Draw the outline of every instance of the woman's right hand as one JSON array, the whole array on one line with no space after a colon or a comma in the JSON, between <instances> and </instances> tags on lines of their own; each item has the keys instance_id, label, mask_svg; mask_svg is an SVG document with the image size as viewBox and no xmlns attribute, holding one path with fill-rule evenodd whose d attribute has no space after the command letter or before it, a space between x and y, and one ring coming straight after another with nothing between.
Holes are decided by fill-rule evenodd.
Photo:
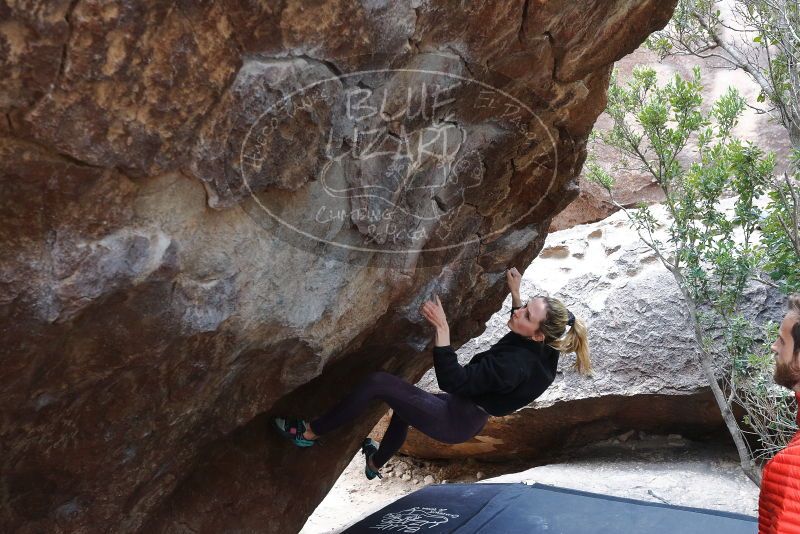
<instances>
[{"instance_id":1,"label":"woman's right hand","mask_svg":"<svg viewBox=\"0 0 800 534\"><path fill-rule=\"evenodd\" d=\"M425 302L421 309L421 313L430 324L436 328L435 346L446 346L450 345L449 332L449 326L439 297L435 295L433 300Z\"/></svg>"},{"instance_id":2,"label":"woman's right hand","mask_svg":"<svg viewBox=\"0 0 800 534\"><path fill-rule=\"evenodd\" d=\"M438 296L435 295L433 300L427 301L424 303L421 309L421 313L431 325L437 328L437 330L442 329L448 329L447 319L440 300Z\"/></svg>"}]
</instances>

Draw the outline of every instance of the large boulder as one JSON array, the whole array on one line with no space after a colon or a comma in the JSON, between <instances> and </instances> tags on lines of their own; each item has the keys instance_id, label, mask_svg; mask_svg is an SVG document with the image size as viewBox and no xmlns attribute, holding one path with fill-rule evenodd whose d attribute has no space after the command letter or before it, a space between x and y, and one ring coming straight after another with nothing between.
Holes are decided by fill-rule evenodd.
<instances>
[{"instance_id":1,"label":"large boulder","mask_svg":"<svg viewBox=\"0 0 800 534\"><path fill-rule=\"evenodd\" d=\"M611 65L669 19L675 1L544 3L505 0L458 7L447 2L243 1L37 0L0 5L0 330L0 530L7 532L284 532L297 530L331 486L379 414L376 409L309 452L296 450L264 425L272 415L287 413L310 417L327 408L368 372L382 368L415 381L427 369L431 330L416 310L434 290L442 295L453 324L453 339L462 342L477 334L504 297L504 268L529 263L541 249L551 219L575 198L588 133L603 108Z\"/></svg>"},{"instance_id":2,"label":"large boulder","mask_svg":"<svg viewBox=\"0 0 800 534\"><path fill-rule=\"evenodd\" d=\"M548 294L562 300L574 314L587 322L594 375L586 378L571 370L575 355L562 355L555 383L534 403L506 417L491 418L481 433L470 441L459 445L442 444L412 430L401 452L423 458L453 458L471 456L491 460L518 457L543 460L567 449L608 438L632 430L697 437L724 430L722 419L700 365L694 336L682 296L672 275L640 239L622 211L600 221L549 234L545 248L525 271L522 280L522 295ZM785 311L782 295L762 285L748 288L743 314L759 323L769 320L779 321ZM459 360L464 365L476 353L487 349L508 331L510 296L499 311L489 320L484 333L458 348ZM433 369L417 383L425 390L439 391ZM651 209L663 222L666 212L660 204ZM385 417L378 426L378 436L387 423Z\"/></svg>"}]
</instances>

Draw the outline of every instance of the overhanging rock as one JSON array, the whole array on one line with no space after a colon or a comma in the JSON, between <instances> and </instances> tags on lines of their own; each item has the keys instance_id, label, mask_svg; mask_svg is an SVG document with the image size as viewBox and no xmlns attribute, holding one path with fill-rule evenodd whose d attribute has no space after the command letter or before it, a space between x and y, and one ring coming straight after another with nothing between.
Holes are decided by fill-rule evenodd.
<instances>
[{"instance_id":1,"label":"overhanging rock","mask_svg":"<svg viewBox=\"0 0 800 534\"><path fill-rule=\"evenodd\" d=\"M417 309L434 290L442 296L451 319L453 340L473 338L504 298L504 268L529 263L541 249L550 220L575 197L588 133L603 108L611 65L668 21L675 2L476 2L457 9L447 2L243 2L224 0L205 2L64 0L29 2L4 8L0 36L0 323L4 337L0 351L0 531L147 532L295 532L323 497L379 415L376 411L311 451L294 450L264 426L269 416L280 413L311 417L326 408L369 371L381 368L414 380L425 370L431 333Z\"/></svg>"}]
</instances>

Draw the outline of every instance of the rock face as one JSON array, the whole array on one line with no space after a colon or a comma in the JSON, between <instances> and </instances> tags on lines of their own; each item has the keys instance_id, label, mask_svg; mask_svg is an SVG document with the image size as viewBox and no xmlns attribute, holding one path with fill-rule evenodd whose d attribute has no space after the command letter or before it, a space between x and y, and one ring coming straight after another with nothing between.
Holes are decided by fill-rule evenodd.
<instances>
[{"instance_id":1,"label":"rock face","mask_svg":"<svg viewBox=\"0 0 800 534\"><path fill-rule=\"evenodd\" d=\"M724 425L697 358L694 338L681 294L671 274L629 226L626 215L620 211L605 220L549 234L545 248L526 270L522 280L522 295L548 294L560 299L587 324L594 377L582 377L570 369L575 355L562 356L554 384L536 402L504 418L491 418L482 432L468 443L452 446L438 443L412 430L402 452L422 458L475 456L487 459L518 457L542 459L571 447L606 439L631 430L697 436L724 429ZM781 321L784 311L784 300L779 294L763 287L749 289L745 315L759 322L767 320ZM508 331L506 324L510 310L510 296L501 310L488 321L485 333L463 345L458 351L462 365L476 353L487 349ZM432 369L417 384L427 390L439 391ZM664 208L655 205L653 212L663 216ZM385 417L379 430L388 422Z\"/></svg>"},{"instance_id":2,"label":"rock face","mask_svg":"<svg viewBox=\"0 0 800 534\"><path fill-rule=\"evenodd\" d=\"M588 133L603 108L610 66L668 20L675 1L554 3L511 1L477 3L458 9L443 2L241 2L224 0L205 2L66 0L0 5L0 324L3 336L0 360L0 530L6 532L149 532L296 531L333 483L378 415L377 409L308 452L292 448L264 425L274 414L318 415L368 372L381 368L416 381L427 366L431 332L416 310L434 290L445 300L455 343L475 336L505 294L503 270L510 265L527 265L541 249L551 219L575 198Z\"/></svg>"}]
</instances>

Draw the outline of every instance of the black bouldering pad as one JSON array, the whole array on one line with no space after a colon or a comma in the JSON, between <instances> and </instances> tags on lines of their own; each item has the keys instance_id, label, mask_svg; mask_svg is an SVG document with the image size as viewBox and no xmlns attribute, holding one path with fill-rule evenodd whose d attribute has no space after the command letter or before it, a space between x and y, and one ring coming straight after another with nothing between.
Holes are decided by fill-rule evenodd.
<instances>
[{"instance_id":1,"label":"black bouldering pad","mask_svg":"<svg viewBox=\"0 0 800 534\"><path fill-rule=\"evenodd\" d=\"M431 485L399 499L348 528L345 534L408 533L456 533L461 534L488 533L609 534L631 533L642 534L754 534L757 530L756 518L743 515L696 508L682 507L615 497L537 484L533 485L500 483Z\"/></svg>"}]
</instances>

